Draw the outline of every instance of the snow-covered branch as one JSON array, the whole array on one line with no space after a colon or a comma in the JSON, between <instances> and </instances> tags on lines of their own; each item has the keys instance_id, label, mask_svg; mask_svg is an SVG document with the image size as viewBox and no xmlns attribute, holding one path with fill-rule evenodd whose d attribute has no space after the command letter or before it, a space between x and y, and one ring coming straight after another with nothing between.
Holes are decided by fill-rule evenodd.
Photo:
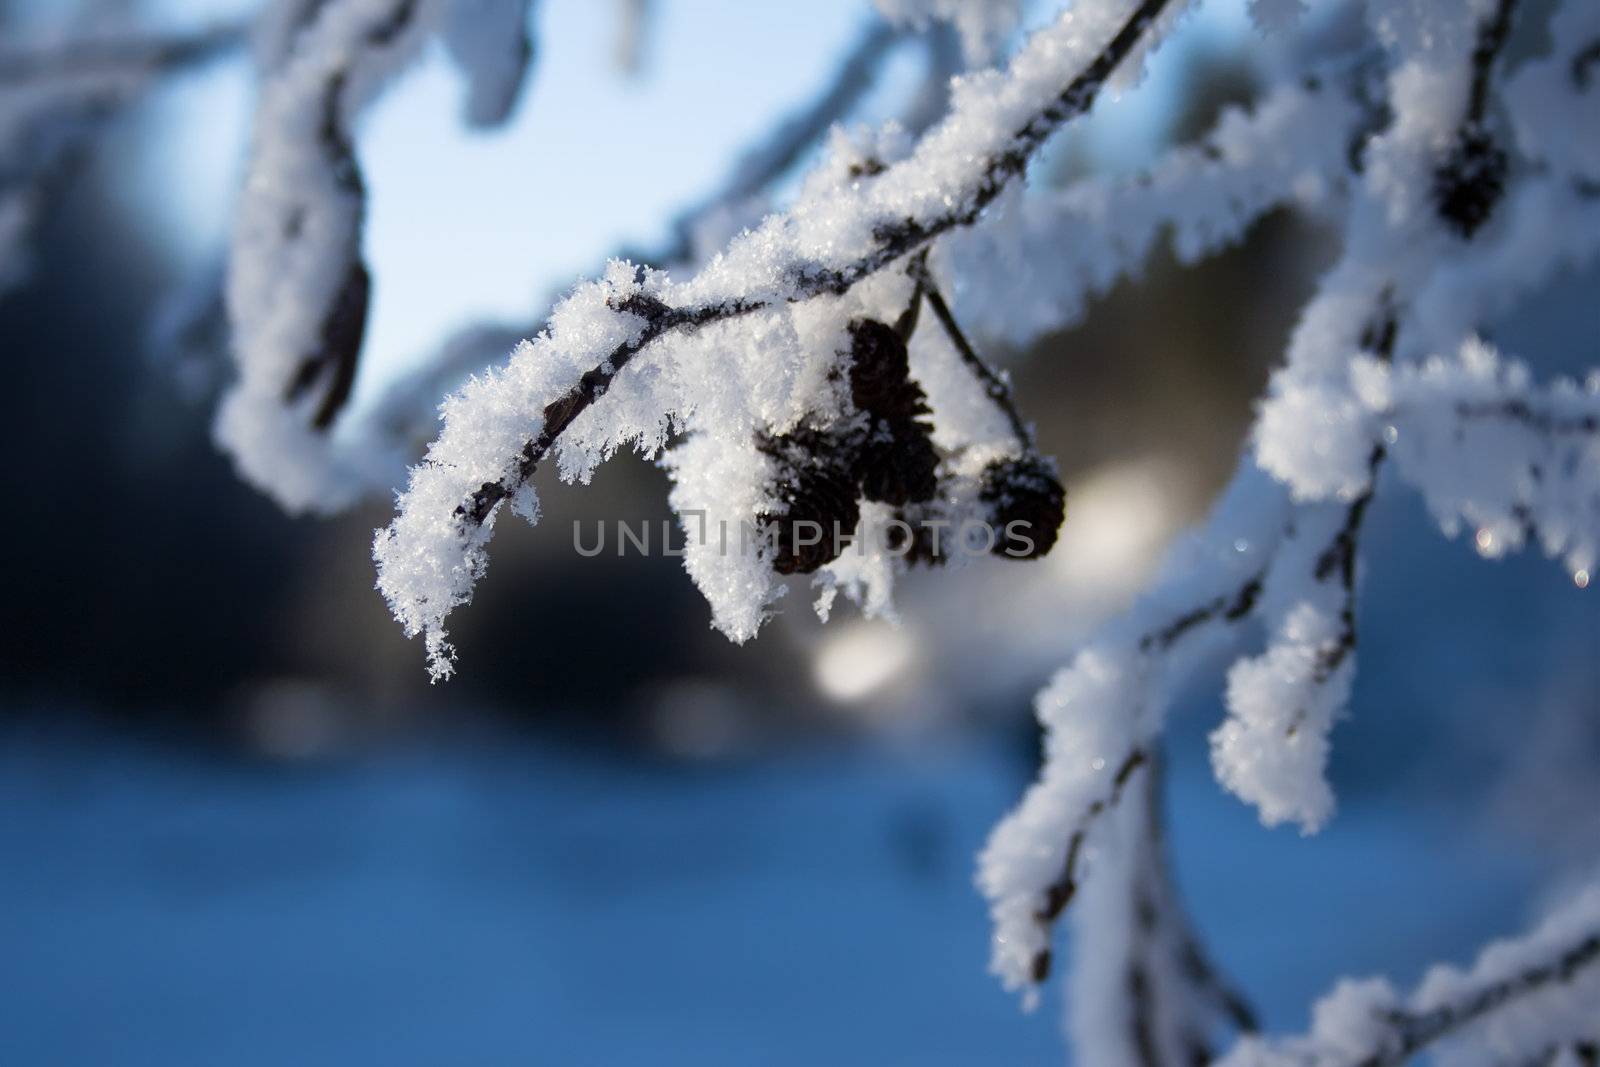
<instances>
[{"instance_id":1,"label":"snow-covered branch","mask_svg":"<svg viewBox=\"0 0 1600 1067\"><path fill-rule=\"evenodd\" d=\"M985 225L941 241L935 258L944 273L961 280L956 297L964 318L980 333L1020 344L1079 320L1090 298L1105 293L1118 281L1137 274L1159 242L1168 238L1181 262L1193 263L1237 243L1256 220L1276 209L1296 205L1318 213L1340 199L1350 177L1349 143L1371 119L1357 92L1368 76L1368 63L1356 56L1354 61L1332 62L1303 80L1276 87L1248 109L1230 107L1200 142L1173 150L1146 173L1130 178L1088 177L1058 190L1007 195Z\"/></svg>"},{"instance_id":2,"label":"snow-covered branch","mask_svg":"<svg viewBox=\"0 0 1600 1067\"><path fill-rule=\"evenodd\" d=\"M513 114L536 52L530 26L537 0L454 0L444 25L443 41L466 81L468 90L464 118L468 125L481 128L501 125Z\"/></svg>"},{"instance_id":3,"label":"snow-covered branch","mask_svg":"<svg viewBox=\"0 0 1600 1067\"><path fill-rule=\"evenodd\" d=\"M1148 770L1115 814L1107 836L1112 845L1101 850L1103 863L1075 913L1068 1021L1078 1058L1087 1063L1147 1067L1211 1062L1213 1034L1224 1025L1242 1034L1257 1030L1254 1010L1211 964L1187 921L1171 875L1161 813L1161 760L1153 756Z\"/></svg>"},{"instance_id":4,"label":"snow-covered branch","mask_svg":"<svg viewBox=\"0 0 1600 1067\"><path fill-rule=\"evenodd\" d=\"M1600 230L1544 242L1527 236L1568 192L1547 174L1531 174L1512 189L1487 104L1515 10L1509 2L1471 8L1471 32L1407 26L1400 6L1372 4L1373 33L1390 50L1389 121L1352 156L1327 157L1324 176L1359 165L1346 214L1346 251L1302 316L1254 430L1254 450L1196 540L1183 543L1148 597L1085 644L1037 700L1046 749L1039 780L996 830L980 862L980 879L994 917L993 968L1009 988L1031 990L1049 969L1051 927L1067 901L1097 878L1094 868L1130 862L1103 817L1122 794L1118 784L1156 742L1173 689L1184 677L1191 633L1234 634L1236 620L1258 616L1271 635L1262 655L1237 660L1227 678L1228 717L1211 738L1218 781L1260 808L1264 822L1292 820L1313 831L1333 813L1333 795L1324 778L1331 728L1349 696L1354 669L1360 534L1382 470L1391 454L1399 477L1421 487L1447 528L1465 519L1478 527L1481 548L1520 545L1536 526L1548 552L1563 555L1579 584L1587 584L1600 513L1595 511L1594 384L1532 391L1526 375L1469 341L1459 364L1419 357L1460 346L1476 321L1491 320L1540 279L1591 254ZM1147 252L1151 227L1124 248L1083 258L1105 273L1061 285L1070 294L1097 291ZM1566 37L1553 53L1519 70L1517 86L1542 85L1543 71L1566 64ZM1366 125L1354 103L1343 103L1343 132ZM1262 106L1247 132L1272 131L1272 107ZM1291 93L1275 98L1290 115L1313 99ZM1184 175L1207 160L1199 155L1167 165ZM1476 303L1459 299L1467 288L1502 294ZM1461 446L1474 435L1485 437L1483 450ZM1054 308L1030 327L1054 325ZM1210 546L1209 558L1194 559L1195 545ZM1196 584L1196 573L1209 570L1213 584ZM1222 569L1229 545L1241 556ZM1252 215L1232 212L1234 228ZM1571 22L1570 3L1555 18Z\"/></svg>"},{"instance_id":5,"label":"snow-covered branch","mask_svg":"<svg viewBox=\"0 0 1600 1067\"><path fill-rule=\"evenodd\" d=\"M1195 664L1236 638L1236 627L1256 609L1265 570L1285 529L1289 507L1280 490L1246 460L1207 523L1174 547L1157 582L1128 613L1089 641L1039 695L1035 705L1044 734L1044 762L1038 779L1012 813L996 827L980 859L979 884L989 899L994 926L991 967L1008 988L1031 991L1049 975L1052 927L1088 875L1092 885L1096 855L1121 863L1118 849L1096 839L1106 811L1122 798L1121 784L1140 767L1159 736L1172 695Z\"/></svg>"},{"instance_id":6,"label":"snow-covered branch","mask_svg":"<svg viewBox=\"0 0 1600 1067\"><path fill-rule=\"evenodd\" d=\"M269 491L291 510L335 510L395 471L395 458L335 446L329 433L354 384L366 323L371 281L361 248L366 192L353 146L353 120L396 71L412 59L448 9L447 0L325 0L313 7L293 7L298 17L278 64L267 71L256 114L251 158L235 225L226 296L239 375L220 410L215 433L246 478Z\"/></svg>"},{"instance_id":7,"label":"snow-covered branch","mask_svg":"<svg viewBox=\"0 0 1600 1067\"><path fill-rule=\"evenodd\" d=\"M1361 642L1361 572L1378 495L1414 488L1448 536L1465 530L1488 558L1536 543L1585 587L1600 564L1600 368L1578 382L1534 371L1485 340L1533 292L1600 257L1600 5L1591 0L1333 0L1350 17L1333 32L1273 51L1259 94L1136 176L1091 175L1055 189L1025 179L1045 143L1138 74L1187 6L1184 0L1075 0L1000 65L954 77L958 36L970 64L990 63L1015 36L1024 8L1017 0L885 0L808 102L758 140L715 189L676 219L664 248L614 259L530 331L481 326L465 332L356 419L348 417L374 280L362 252L367 197L355 138L361 117L389 82L437 41L467 80L465 123L486 127L511 118L531 68L536 0L267 0L253 28L260 89L224 288L238 378L224 398L214 432L244 475L292 510L333 511L395 484L435 409L443 425L374 543L379 587L408 636L422 636L435 680L454 671L447 618L471 598L502 510L538 520L537 470L580 482L623 447L660 459L685 536L684 561L718 628L738 642L755 635L796 576L809 576L824 620L841 592L869 615L894 616L894 582L911 567L956 567L968 554L1035 559L1052 550L1065 514L1065 490L991 345L1026 342L1076 321L1092 299L1139 272L1163 243L1186 265L1235 244L1262 217L1287 208L1324 224L1335 254L1293 326L1229 486L1130 608L1079 643L1034 702L1045 748L1037 780L989 838L977 877L993 917L992 970L1030 1003L1055 967L1057 926L1074 924L1070 1010L1082 1060L1106 1067L1208 1062L1220 1031L1253 1031L1254 1015L1203 952L1175 891L1159 815L1166 716L1199 666L1226 657L1225 714L1208 739L1214 777L1272 824L1317 830L1333 815L1330 734L1350 698ZM1469 972L1438 969L1408 998L1383 983L1343 984L1319 1006L1309 1035L1275 1041L1245 1036L1223 1062L1233 1067L1395 1065L1425 1051L1443 1064L1592 1064L1600 1038L1600 891L1592 890L1527 938L1489 948ZM95 36L0 50L0 287L46 187L100 126L160 78L238 46L244 31L225 27L176 37ZM923 79L900 123L847 131L892 55L923 49ZM1296 32L1303 0L1252 0L1256 23L1278 36ZM826 150L785 211L766 216L776 189L820 143ZM623 50L635 65L650 3L622 0Z\"/></svg>"},{"instance_id":8,"label":"snow-covered branch","mask_svg":"<svg viewBox=\"0 0 1600 1067\"><path fill-rule=\"evenodd\" d=\"M1399 476L1420 491L1437 521L1449 536L1467 528L1479 553L1493 558L1535 542L1550 556L1560 558L1579 586L1588 585L1600 554L1600 374L1591 374L1586 382L1560 381L1540 387L1525 364L1506 359L1478 338L1469 338L1454 355L1400 368L1361 365L1362 401L1388 424L1394 442L1390 446Z\"/></svg>"},{"instance_id":9,"label":"snow-covered branch","mask_svg":"<svg viewBox=\"0 0 1600 1067\"><path fill-rule=\"evenodd\" d=\"M529 0L282 0L265 8L256 40L263 85L255 116L252 152L231 246L226 299L239 375L219 413L215 434L245 476L292 510L335 511L398 480L410 445L362 425L353 439L334 432L356 381L373 281L361 250L366 208L365 186L354 145L353 124L378 93L437 34L468 79L465 121L479 127L506 121L519 96L532 55Z\"/></svg>"},{"instance_id":10,"label":"snow-covered branch","mask_svg":"<svg viewBox=\"0 0 1600 1067\"><path fill-rule=\"evenodd\" d=\"M1115 70L1134 57L1179 6L1171 0L1084 4L1029 41L1006 72L959 84L950 117L911 150L886 142L873 157L899 160L877 175L818 174L795 208L735 241L727 253L686 284L616 263L604 280L580 287L554 312L548 332L520 349L505 367L470 384L445 404L445 429L413 476L396 521L377 538L379 584L408 633L424 635L435 676L449 674L451 654L442 624L452 608L466 601L486 564L486 547L499 506L508 501L530 519L538 513L529 478L559 442L563 474L584 478L597 461L625 442L655 452L673 424L687 422L747 453L752 432L793 425L817 403L846 324L906 281L889 275L876 294L865 284L945 233L971 224L1024 169L1033 152L1061 125L1090 108ZM735 637L750 636L774 590L747 569L732 583L744 592L719 621ZM647 350L650 365L628 378L619 376ZM589 417L603 395L608 415ZM740 485L752 484L749 456Z\"/></svg>"},{"instance_id":11,"label":"snow-covered branch","mask_svg":"<svg viewBox=\"0 0 1600 1067\"><path fill-rule=\"evenodd\" d=\"M1496 942L1483 950L1470 970L1435 966L1412 995L1403 997L1385 980L1345 981L1316 1005L1311 1032L1300 1037L1267 1039L1246 1036L1218 1065L1224 1067L1399 1067L1428 1050L1441 1067L1485 1067L1506 1063L1559 1062L1564 1054L1581 1058L1600 1036L1600 888L1592 886L1521 939Z\"/></svg>"},{"instance_id":12,"label":"snow-covered branch","mask_svg":"<svg viewBox=\"0 0 1600 1067\"><path fill-rule=\"evenodd\" d=\"M1308 832L1318 829L1333 813L1334 799L1324 777L1332 725L1347 702L1353 678L1357 635L1356 597L1359 538L1387 453L1383 443L1376 443L1368 454L1368 484L1346 505L1303 502L1295 506L1261 585L1262 614L1271 631L1268 646L1258 657L1238 659L1228 673L1226 692L1228 717L1211 735L1212 762L1219 783L1256 806L1268 826L1294 819ZM1376 366L1386 366L1392 357L1397 330L1396 314L1386 290L1370 313L1358 344Z\"/></svg>"},{"instance_id":13,"label":"snow-covered branch","mask_svg":"<svg viewBox=\"0 0 1600 1067\"><path fill-rule=\"evenodd\" d=\"M670 271L698 269L740 227L758 221L770 202L773 188L844 119L872 87L885 60L908 38L877 20L867 22L834 73L812 100L793 111L738 156L716 187L674 218L668 242L648 248L625 247L613 257ZM457 332L423 365L390 383L348 438L386 455L405 456L419 449L435 431L438 402L472 376L500 362L523 338L541 335L548 322L521 326L475 325ZM928 54L924 86L900 121L907 133L920 134L944 112L948 81L954 70L946 53L946 36L935 31L920 39ZM388 491L389 483L371 486L371 492Z\"/></svg>"}]
</instances>

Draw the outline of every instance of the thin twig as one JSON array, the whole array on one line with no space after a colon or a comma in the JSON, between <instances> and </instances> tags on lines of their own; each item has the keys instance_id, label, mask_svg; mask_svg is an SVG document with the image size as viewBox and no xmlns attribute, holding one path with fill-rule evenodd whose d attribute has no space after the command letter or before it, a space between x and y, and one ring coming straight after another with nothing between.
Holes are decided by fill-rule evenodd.
<instances>
[{"instance_id":1,"label":"thin twig","mask_svg":"<svg viewBox=\"0 0 1600 1067\"><path fill-rule=\"evenodd\" d=\"M1590 435L1600 434L1600 417L1593 415L1562 416L1536 409L1523 399L1512 399L1503 401L1473 404L1463 403L1456 406L1456 415L1464 420L1479 419L1501 419L1516 422L1531 430L1547 436Z\"/></svg>"},{"instance_id":2,"label":"thin twig","mask_svg":"<svg viewBox=\"0 0 1600 1067\"><path fill-rule=\"evenodd\" d=\"M1355 608L1356 590L1356 568L1360 533L1376 490L1380 469L1387 456L1386 446L1380 441L1374 443L1368 459L1368 478L1366 487L1348 506L1344 521L1331 542L1318 557L1312 576L1321 584L1336 576L1342 588L1339 633L1334 641L1319 650L1312 678L1319 684L1327 681L1356 648L1358 639ZM1399 314L1393 303L1393 289L1385 288L1379 296L1379 311L1373 323L1363 332L1361 347L1386 364L1391 362L1399 326ZM1291 735L1298 726L1301 716L1297 715L1289 729Z\"/></svg>"},{"instance_id":3,"label":"thin twig","mask_svg":"<svg viewBox=\"0 0 1600 1067\"><path fill-rule=\"evenodd\" d=\"M1513 16L1519 0L1499 0L1496 10L1490 18L1480 25L1471 60L1472 77L1466 122L1481 125L1487 114L1490 88L1495 64L1509 38Z\"/></svg>"},{"instance_id":4,"label":"thin twig","mask_svg":"<svg viewBox=\"0 0 1600 1067\"><path fill-rule=\"evenodd\" d=\"M1576 975L1600 962L1600 932L1593 932L1550 958L1503 980L1483 984L1450 1002L1423 1012L1395 1011L1385 1013L1381 1018L1387 1029L1380 1038L1385 1045L1355 1063L1354 1067L1399 1067L1438 1041L1471 1024L1530 995L1551 987L1570 983Z\"/></svg>"},{"instance_id":5,"label":"thin twig","mask_svg":"<svg viewBox=\"0 0 1600 1067\"><path fill-rule=\"evenodd\" d=\"M1197 607L1179 615L1166 624L1143 635L1137 643L1141 652L1165 652L1189 632L1211 621L1236 622L1248 616L1254 608L1262 590L1265 574L1264 569L1247 578L1236 590L1216 597Z\"/></svg>"},{"instance_id":6,"label":"thin twig","mask_svg":"<svg viewBox=\"0 0 1600 1067\"><path fill-rule=\"evenodd\" d=\"M913 272L929 305L965 365L982 386L987 397L1005 417L1018 444L1024 452L1031 451L1034 444L1032 432L1020 415L1010 386L1002 376L990 367L976 351L960 327L954 315L927 269L925 257L914 260Z\"/></svg>"}]
</instances>

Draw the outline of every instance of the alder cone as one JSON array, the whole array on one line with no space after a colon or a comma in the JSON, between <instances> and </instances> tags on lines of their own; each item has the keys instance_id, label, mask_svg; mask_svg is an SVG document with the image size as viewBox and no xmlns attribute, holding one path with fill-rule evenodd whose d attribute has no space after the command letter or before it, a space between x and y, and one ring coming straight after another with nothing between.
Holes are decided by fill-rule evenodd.
<instances>
[{"instance_id":1,"label":"alder cone","mask_svg":"<svg viewBox=\"0 0 1600 1067\"><path fill-rule=\"evenodd\" d=\"M919 434L896 435L883 442L870 442L863 448L858 465L862 497L868 500L898 507L931 500L936 494L938 486L936 473L939 457L925 431Z\"/></svg>"},{"instance_id":2,"label":"alder cone","mask_svg":"<svg viewBox=\"0 0 1600 1067\"><path fill-rule=\"evenodd\" d=\"M763 513L757 517L757 525L769 547L769 561L778 574L810 574L839 556L843 538L855 529L860 519L856 482L846 444L835 435L805 427L784 435L758 435L756 448L776 461L775 495L788 506L783 514ZM822 536L816 543L799 543L812 540L819 528Z\"/></svg>"},{"instance_id":3,"label":"alder cone","mask_svg":"<svg viewBox=\"0 0 1600 1067\"><path fill-rule=\"evenodd\" d=\"M1506 153L1483 130L1474 128L1463 133L1448 158L1435 174L1434 192L1440 217L1463 238L1470 238L1487 221L1504 192L1508 165Z\"/></svg>"},{"instance_id":4,"label":"alder cone","mask_svg":"<svg viewBox=\"0 0 1600 1067\"><path fill-rule=\"evenodd\" d=\"M898 507L931 500L937 492L938 455L931 438L930 412L923 389L911 378L907 345L894 328L873 319L854 320L849 328L852 339L850 377L852 400L857 409L871 417L866 437L857 458L857 474L864 499Z\"/></svg>"},{"instance_id":5,"label":"alder cone","mask_svg":"<svg viewBox=\"0 0 1600 1067\"><path fill-rule=\"evenodd\" d=\"M1053 466L1035 454L994 461L984 469L980 499L990 505L996 538L993 554L1011 558L1040 558L1053 548L1065 516L1066 492L1056 476ZM1009 537L1007 531L1011 523L1026 523L1022 531L1033 543L1032 550L1025 553L1019 552L1024 543Z\"/></svg>"},{"instance_id":6,"label":"alder cone","mask_svg":"<svg viewBox=\"0 0 1600 1067\"><path fill-rule=\"evenodd\" d=\"M883 419L916 418L920 403L922 412L926 411L921 390L910 380L909 357L906 343L891 326L873 319L859 319L851 322L848 328L851 339L850 385L853 403L860 410Z\"/></svg>"}]
</instances>

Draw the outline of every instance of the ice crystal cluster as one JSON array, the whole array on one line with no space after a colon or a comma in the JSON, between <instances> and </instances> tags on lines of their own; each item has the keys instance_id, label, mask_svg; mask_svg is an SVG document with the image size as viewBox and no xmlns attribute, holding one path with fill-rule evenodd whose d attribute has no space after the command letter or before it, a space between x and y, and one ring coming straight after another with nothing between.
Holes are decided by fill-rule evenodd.
<instances>
[{"instance_id":1,"label":"ice crystal cluster","mask_svg":"<svg viewBox=\"0 0 1600 1067\"><path fill-rule=\"evenodd\" d=\"M477 331L357 421L344 410L359 364L371 277L360 251L365 198L355 129L364 107L435 39L459 63L469 86L464 122L492 125L512 113L532 57L531 0L274 0L252 34L260 88L225 292L238 375L219 412L216 435L244 476L293 510L334 511L393 484L415 427L447 383L477 371L442 401L436 439L410 470L393 521L376 535L377 585L440 679L456 665L446 625L487 573L491 535L507 512L538 521L537 471L580 483L619 449L659 458L687 536L686 566L719 629L738 642L753 637L797 576L808 576L824 617L842 593L869 614L889 614L896 575L957 558L925 532L1023 523L1033 557L1051 549L1064 504L1052 463L1036 451L1025 398L980 353L986 341L1021 345L1079 318L1091 298L1138 271L1160 245L1188 264L1232 245L1267 212L1301 211L1337 236L1337 257L1297 317L1231 482L1200 526L1180 539L1137 604L1088 639L1036 698L1045 756L1037 781L991 835L977 873L993 917L992 971L1030 1002L1054 968L1057 923L1070 912L1075 927L1070 1013L1079 1062L1094 1064L1393 1065L1427 1052L1440 1064L1594 1064L1600 1039L1600 900L1590 888L1523 939L1489 946L1468 970L1436 969L1408 996L1381 981L1344 982L1317 1006L1306 1036L1267 1038L1188 928L1165 864L1154 790L1167 708L1196 665L1220 654L1232 659L1209 749L1217 780L1269 822L1315 831L1335 815L1325 769L1357 667L1362 525L1375 493L1418 493L1446 537L1467 536L1485 557L1535 547L1587 586L1600 556L1600 370L1580 382L1540 375L1538 353L1500 351L1494 329L1527 297L1600 252L1600 4L1592 0L1250 0L1272 73L1251 105L1226 109L1209 133L1134 176L1088 176L1059 187L1030 179L1030 162L1057 132L1137 83L1146 56L1182 27L1187 0L1073 0L1022 41L1019 0L872 0L874 22L820 100L747 155L722 192L680 221L678 245L650 264L617 259L574 289L506 356L502 334ZM15 264L41 179L104 116L159 75L227 44L227 29L197 41L71 39L0 56L0 269ZM929 41L928 92L906 120L876 129L835 129L885 55L920 32ZM760 211L772 183L817 141L823 157L780 211ZM799 523L849 538L848 547L796 536ZM953 80L950 42L958 38L970 69Z\"/></svg>"}]
</instances>

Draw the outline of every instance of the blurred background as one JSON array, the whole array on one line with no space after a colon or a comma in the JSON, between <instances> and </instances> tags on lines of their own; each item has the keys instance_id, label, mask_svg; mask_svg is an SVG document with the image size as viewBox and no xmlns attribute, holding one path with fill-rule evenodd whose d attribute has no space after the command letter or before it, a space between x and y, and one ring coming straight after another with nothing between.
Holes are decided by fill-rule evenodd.
<instances>
[{"instance_id":1,"label":"blurred background","mask_svg":"<svg viewBox=\"0 0 1600 1067\"><path fill-rule=\"evenodd\" d=\"M236 480L209 440L210 408L229 368L215 337L174 336L220 259L251 106L248 60L237 53L169 80L53 181L25 282L0 301L0 337L11 378L0 664L0 1061L19 1064L1044 1063L1062 1059L1058 1011L1027 1014L986 974L988 919L972 883L974 853L1037 766L1030 698L1088 630L1137 593L1172 535L1199 516L1228 473L1296 310L1335 251L1315 229L1273 216L1236 249L1190 271L1164 258L1093 306L1085 324L1002 359L1071 493L1064 538L1045 562L988 561L902 583L899 627L842 612L824 629L796 587L778 621L746 648L727 644L676 558L575 554L572 522L667 520L665 476L634 456L612 460L587 488L542 479L542 525L502 524L489 579L453 626L462 671L435 688L372 586L369 541L390 510L377 505L336 520L291 519ZM1403 490L1378 496L1366 535L1360 672L1350 718L1336 730L1333 774L1342 814L1320 837L1267 830L1210 779L1204 735L1219 721L1222 662L1201 673L1173 719L1169 803L1178 877L1200 931L1274 1027L1303 1027L1308 1002L1341 974L1388 973L1401 982L1520 925L1546 892L1600 853L1600 609L1554 565L1533 556L1488 562L1438 532ZM750 143L821 90L872 12L863 0L760 5L733 0L658 0L630 45L626 3L548 0L538 10L538 60L517 119L488 135L460 128L460 82L434 52L381 101L362 130L376 298L358 405L475 323L530 329L551 298L620 248L656 249ZM1138 167L1253 92L1257 40L1236 0L1207 0L1140 89L1055 146L1034 180ZM1495 338L1552 376L1600 363L1599 275L1563 278ZM873 123L902 112L922 73L910 49L888 62L850 118ZM70 28L73 3L0 0L0 41ZM225 0L128 1L126 14L189 27L248 7Z\"/></svg>"}]
</instances>

